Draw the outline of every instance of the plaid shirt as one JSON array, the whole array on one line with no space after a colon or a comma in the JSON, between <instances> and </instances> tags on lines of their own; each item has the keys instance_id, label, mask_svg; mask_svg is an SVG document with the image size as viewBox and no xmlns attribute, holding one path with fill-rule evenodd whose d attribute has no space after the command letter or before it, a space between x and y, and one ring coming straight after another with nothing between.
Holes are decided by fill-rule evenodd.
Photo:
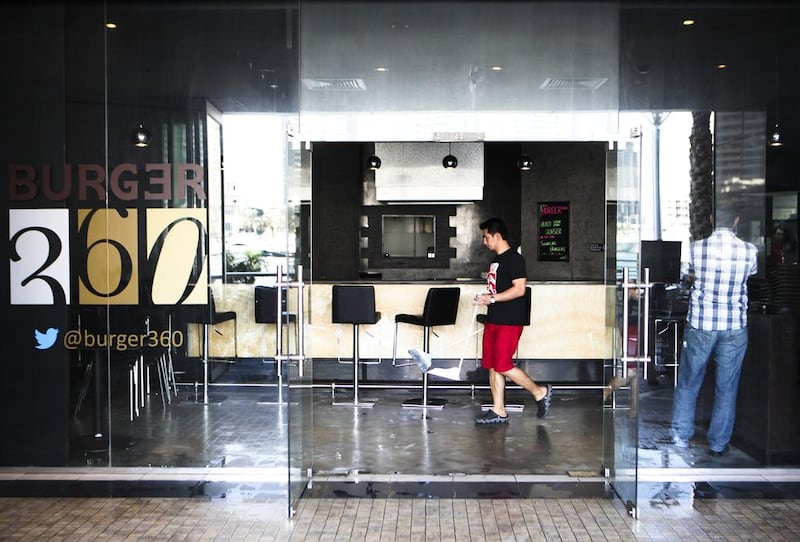
<instances>
[{"instance_id":1,"label":"plaid shirt","mask_svg":"<svg viewBox=\"0 0 800 542\"><path fill-rule=\"evenodd\" d=\"M730 228L716 228L710 237L692 243L690 250L690 273L694 274L688 320L689 325L696 329L714 331L739 329L747 326L747 310L748 302L747 281L749 277L757 272L757 248L752 244L738 239Z\"/></svg>"}]
</instances>

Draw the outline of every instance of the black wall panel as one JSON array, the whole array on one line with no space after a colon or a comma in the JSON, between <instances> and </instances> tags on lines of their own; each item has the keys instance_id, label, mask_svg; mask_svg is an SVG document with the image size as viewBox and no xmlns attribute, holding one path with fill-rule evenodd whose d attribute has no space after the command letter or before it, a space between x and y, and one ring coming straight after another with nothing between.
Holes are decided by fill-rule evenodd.
<instances>
[{"instance_id":1,"label":"black wall panel","mask_svg":"<svg viewBox=\"0 0 800 542\"><path fill-rule=\"evenodd\" d=\"M312 247L312 275L314 280L330 281L358 280L360 227L360 214L362 198L362 175L363 163L360 145L348 143L314 143L312 150L312 209L311 213Z\"/></svg>"}]
</instances>

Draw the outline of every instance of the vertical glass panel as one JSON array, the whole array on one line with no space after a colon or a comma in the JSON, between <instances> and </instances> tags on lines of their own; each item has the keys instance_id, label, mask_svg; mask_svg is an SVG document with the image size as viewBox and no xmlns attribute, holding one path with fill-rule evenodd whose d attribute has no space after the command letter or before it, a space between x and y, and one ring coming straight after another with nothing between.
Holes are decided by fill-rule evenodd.
<instances>
[{"instance_id":1,"label":"vertical glass panel","mask_svg":"<svg viewBox=\"0 0 800 542\"><path fill-rule=\"evenodd\" d=\"M605 473L615 491L632 514L637 515L638 426L639 422L638 395L638 358L641 345L640 337L641 325L637 268L641 235L640 218L640 160L641 148L639 139L623 139L607 152L606 191L607 226L607 256L606 277L608 318L614 320L615 334L614 358L605 361L604 376L606 387L604 394L603 455Z\"/></svg>"},{"instance_id":2,"label":"vertical glass panel","mask_svg":"<svg viewBox=\"0 0 800 542\"><path fill-rule=\"evenodd\" d=\"M309 239L308 231L311 202L310 177L310 152L293 134L297 132L297 119L288 117L285 132L287 136L286 146L287 168L285 185L286 195L286 220L287 228L286 245L288 280L291 286L287 291L289 306L295 308L297 315L298 349L288 349L289 357L287 364L289 430L288 435L289 495L289 514L293 516L299 500L310 482L313 446L313 359L304 355L310 351L311 337L306 332L306 306L310 307L310 288L312 281L309 267L307 273L303 255L311 256L311 247L304 241Z\"/></svg>"},{"instance_id":3,"label":"vertical glass panel","mask_svg":"<svg viewBox=\"0 0 800 542\"><path fill-rule=\"evenodd\" d=\"M96 162L105 193L76 213L88 239L98 247L88 254L89 273L99 286L78 294L93 316L81 321L104 341L101 352L105 373L96 388L102 410L76 409L76 433L109 436L100 446L78 442L76 458L104 465L225 468L233 466L259 469L258 478L274 484L277 491L287 496L289 412L275 371L276 341L253 315L254 285L274 283L279 264L295 280L301 198L288 184L301 176L290 173L287 136L297 125L297 6L285 2L251 6L211 2L201 6L111 3L86 17L87 35L95 36L98 82L92 89L76 80L74 97L75 118L97 118L96 127L82 120L85 133L75 139L99 142L85 147L106 149L108 154L92 157L76 148L74 163ZM83 430L98 412L103 419L100 429ZM242 118L251 119L251 131L242 137ZM75 396L89 396L94 388L81 385ZM221 433L214 429L227 424L235 430Z\"/></svg>"}]
</instances>

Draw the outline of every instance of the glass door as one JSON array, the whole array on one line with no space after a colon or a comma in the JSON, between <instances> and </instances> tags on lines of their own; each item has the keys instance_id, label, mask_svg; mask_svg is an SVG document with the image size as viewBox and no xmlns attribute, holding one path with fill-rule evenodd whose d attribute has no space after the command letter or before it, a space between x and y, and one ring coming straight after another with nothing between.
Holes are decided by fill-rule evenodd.
<instances>
[{"instance_id":1,"label":"glass door","mask_svg":"<svg viewBox=\"0 0 800 542\"><path fill-rule=\"evenodd\" d=\"M72 432L73 463L120 467L152 466L215 469L222 478L230 468L246 469L288 508L290 516L307 483L311 453L311 363L303 357L303 258L309 257L301 211L309 207L307 153L297 141L298 4L283 3L280 10L213 2L205 9L182 5L158 6L110 2L104 10L74 8L75 49L80 64L94 65L87 57L81 34L105 36L91 59L106 77L91 87L74 84L76 95L70 97L70 117L94 120L75 123L70 139L88 143L60 162L93 164L89 177L103 194L76 203L73 211L81 241L86 247L78 303L89 312L75 326L94 342L76 358ZM257 288L280 292L275 308L297 319L280 326L255 310ZM111 345L106 337L131 337L130 341ZM106 154L94 159L95 149L104 149ZM99 107L96 96L105 96Z\"/></svg>"},{"instance_id":2,"label":"glass door","mask_svg":"<svg viewBox=\"0 0 800 542\"><path fill-rule=\"evenodd\" d=\"M283 368L288 388L287 406L288 416L288 514L291 518L295 513L297 503L308 486L312 470L313 405L312 400L312 359L304 354L310 337L305 333L306 323L306 297L310 280L310 267L302 264L310 259L310 252L307 217L311 202L310 177L310 152L295 134L296 126L291 122L287 130L286 206L287 228L287 273L284 277L279 269L277 279L279 292L286 292L288 305L297 315L297 335L296 348L293 352L288 346L291 342L277 338L278 350L277 361Z\"/></svg>"},{"instance_id":3,"label":"glass door","mask_svg":"<svg viewBox=\"0 0 800 542\"><path fill-rule=\"evenodd\" d=\"M606 178L607 248L605 281L607 294L606 306L609 324L614 327L614 344L611 358L604 363L604 380L603 457L605 475L615 492L624 503L633 517L638 517L637 498L638 438L639 417L638 400L638 384L640 364L644 358L641 354L647 343L647 325L640 325L647 320L646 295L642 295L641 282L637 272L641 234L640 219L640 164L641 148L639 131L633 129L630 137L613 143L613 147L607 153Z\"/></svg>"}]
</instances>

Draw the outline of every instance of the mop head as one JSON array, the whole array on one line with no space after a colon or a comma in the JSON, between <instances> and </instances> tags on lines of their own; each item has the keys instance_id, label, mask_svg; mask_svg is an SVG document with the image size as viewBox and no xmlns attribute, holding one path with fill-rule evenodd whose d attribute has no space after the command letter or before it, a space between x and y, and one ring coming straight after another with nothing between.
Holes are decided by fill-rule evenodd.
<instances>
[{"instance_id":1,"label":"mop head","mask_svg":"<svg viewBox=\"0 0 800 542\"><path fill-rule=\"evenodd\" d=\"M439 377L444 379L456 381L460 380L461 367L451 367L449 368L433 368L428 371L428 374Z\"/></svg>"},{"instance_id":2,"label":"mop head","mask_svg":"<svg viewBox=\"0 0 800 542\"><path fill-rule=\"evenodd\" d=\"M414 361L422 372L425 373L431 368L432 363L432 359L430 354L416 349L410 349L408 351Z\"/></svg>"}]
</instances>

